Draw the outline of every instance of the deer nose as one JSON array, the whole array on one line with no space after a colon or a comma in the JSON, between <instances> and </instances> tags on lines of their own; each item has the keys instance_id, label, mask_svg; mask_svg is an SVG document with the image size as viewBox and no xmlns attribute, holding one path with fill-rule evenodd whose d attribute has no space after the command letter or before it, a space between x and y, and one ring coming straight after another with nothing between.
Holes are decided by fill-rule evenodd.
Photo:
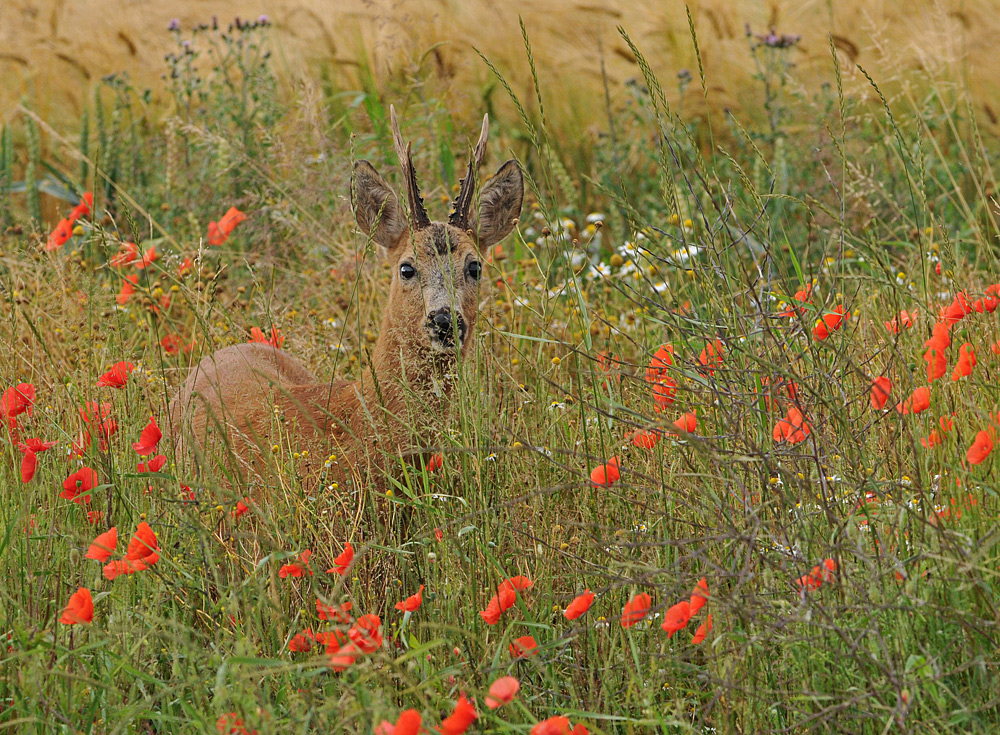
<instances>
[{"instance_id":1,"label":"deer nose","mask_svg":"<svg viewBox=\"0 0 1000 735\"><path fill-rule=\"evenodd\" d=\"M435 329L440 335L445 336L450 335L452 330L453 324L452 312L449 307L443 307L427 315L429 320Z\"/></svg>"}]
</instances>

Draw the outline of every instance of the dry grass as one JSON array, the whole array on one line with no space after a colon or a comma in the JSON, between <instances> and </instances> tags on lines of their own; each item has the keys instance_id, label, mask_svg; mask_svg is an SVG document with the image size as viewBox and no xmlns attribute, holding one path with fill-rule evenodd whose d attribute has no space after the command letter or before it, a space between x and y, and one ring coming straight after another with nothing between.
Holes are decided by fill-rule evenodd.
<instances>
[{"instance_id":1,"label":"dry grass","mask_svg":"<svg viewBox=\"0 0 1000 735\"><path fill-rule=\"evenodd\" d=\"M358 88L359 59L368 59L380 85L394 76L416 80L415 95L445 99L454 112L480 108L494 81L472 51L475 45L511 79L514 90L529 99L532 82L520 42L519 12L529 28L550 119L559 128L589 136L607 121L603 110L602 59L612 91L619 90L623 81L640 75L635 59L615 29L621 24L641 46L672 97L677 98L670 81L680 69L691 69L696 81L688 88L685 106L691 113L704 107L684 4L681 0L651 1L508 3L451 0L377 1L276 0L265 5L275 25L274 39L280 70L291 80L310 75L305 70L329 65L344 88ZM710 0L691 4L709 88L708 103L713 110L731 109L742 114L760 114L744 27L803 36L792 57L804 92L811 95L829 78L829 33L840 53L847 92L868 97L870 89L853 65L880 69L882 83L891 77L924 87L927 75L939 81L962 81L986 124L996 126L1000 83L993 57L995 39L1000 36L1000 17L992 0L899 2L794 0ZM103 75L127 69L139 87L156 87L171 40L162 31L174 16L187 28L216 16L223 20L249 12L246 3L222 0L208 4L189 2L124 3L110 15L97 0L5 0L0 11L0 122L10 116L10 105L24 95L36 99L46 120L77 119L92 84Z\"/></svg>"},{"instance_id":2,"label":"dry grass","mask_svg":"<svg viewBox=\"0 0 1000 735\"><path fill-rule=\"evenodd\" d=\"M14 121L13 181L29 172L95 191L97 215L58 251L43 252L29 197L15 193L0 244L0 389L27 380L39 389L26 434L59 441L27 485L20 478L21 451L0 437L0 651L0 731L204 734L233 711L262 735L342 732L366 735L407 707L419 710L429 731L451 710L461 690L477 699L481 718L469 731L523 735L540 719L563 713L601 735L744 733L996 733L1000 616L1000 451L974 466L966 454L1000 403L1000 313L971 313L951 326L950 369L968 341L980 360L969 377L932 381L930 411L901 417L891 406L928 382L923 355L936 315L964 289L975 299L999 279L995 164L1000 148L980 96L977 129L943 60L980 54L929 11L887 24L909 38L858 46L858 59L888 93L891 118L845 57L840 60L855 99L840 100L821 24L785 55L799 64L779 90L790 98L779 119L767 121L738 11L725 12L735 28L716 32L704 7L695 12L713 101L727 95L746 109L711 136L693 101L676 120L653 113L654 99L620 81L636 72L615 50L614 22L631 23L643 7L607 21L606 49L615 103L604 109L592 70L600 59L579 25L534 13L527 19L548 119L543 135L510 113L499 90L490 165L513 149L534 185L520 225L486 269L477 339L462 365L448 431L432 449L446 456L440 473L411 473L377 499L411 514L405 533L360 502L355 575L324 575L345 542L340 494L299 481L302 453L277 424L267 487L232 485L184 472L182 456L155 479L137 474L133 442L195 361L263 324L280 326L289 349L320 376L356 377L365 364L391 277L357 235L345 196L352 159L368 158L393 179L383 100L398 102L432 216L441 216L476 122L490 78L481 62L449 46L455 76L408 86L384 71L392 58L420 59L432 26L369 25L384 49L366 61L346 43L339 53L381 74L355 109L307 73L301 86L267 85L252 115L217 74L188 120L145 108L139 95L108 84L90 111L88 136L43 128L47 154L25 151L34 112ZM292 636L320 624L316 598L383 613L384 646L341 673L323 651L291 653ZM116 526L124 546L141 519L159 533L162 559L151 569L110 582L83 554L97 531ZM482 38L485 19L465 9L438 28L471 28L527 106L535 94L514 18L495 22L513 33ZM65 451L81 431L80 406L96 398L112 402L118 429L109 449L67 461ZM715 629L695 644L693 624L669 639L659 624L706 577ZM690 51L680 7L670 18L674 51L649 30L637 40L669 88L673 63L693 68ZM159 249L130 301L116 303L123 273L108 263L124 239ZM100 519L58 495L67 474L86 461L106 482L92 501ZM675 401L661 413L648 381L650 358L664 342L674 346ZM535 584L494 627L480 616L502 578L526 574ZM250 215L222 248L204 248L205 227L233 203ZM69 595L82 585L96 593L93 623L70 627L57 622ZM508 673L521 681L519 700L493 714L482 708L488 683ZM569 110L598 125L613 119L617 136L595 136L587 157L556 149L593 130L572 123ZM96 376L124 358L141 367L122 391L96 387ZM780 421L796 403L812 426L798 445L781 440ZM653 596L650 617L631 629L619 623L624 604L639 592ZM590 469L614 455L621 459L621 479L609 488L592 485ZM561 610L585 586L598 594L589 615L570 623ZM314 576L282 579L279 569L309 547ZM824 340L813 326L835 306L852 316ZM33 100L44 114L71 106L53 84ZM637 427L670 431L651 451L627 441ZM168 355L161 347L164 333L198 340L191 354ZM892 404L871 408L871 378L892 379ZM903 309L920 311L911 328L893 336L883 324ZM676 437L670 423L687 410L698 410L695 435ZM786 316L789 298L807 282L815 285L802 315ZM777 27L793 34L827 6L811 5ZM424 605L407 619L393 606L424 584ZM528 660L511 657L510 642L533 635L541 650ZM710 371L699 355L715 339L724 342L724 363ZM810 571L829 558L839 570L815 589ZM940 446L922 445L944 416L954 421ZM399 574L386 585L367 584L389 559ZM276 15L286 70L296 47ZM157 44L168 18L144 11ZM104 17L88 35L116 43ZM98 164L81 173L76 140ZM255 507L241 518L232 512L245 494ZM620 360L605 376L600 350ZM986 28L985 2L969 28ZM796 383L794 400L771 388ZM606 215L601 229L587 220L594 210ZM649 6L644 28L665 12ZM75 196L52 208L63 217Z\"/></svg>"}]
</instances>

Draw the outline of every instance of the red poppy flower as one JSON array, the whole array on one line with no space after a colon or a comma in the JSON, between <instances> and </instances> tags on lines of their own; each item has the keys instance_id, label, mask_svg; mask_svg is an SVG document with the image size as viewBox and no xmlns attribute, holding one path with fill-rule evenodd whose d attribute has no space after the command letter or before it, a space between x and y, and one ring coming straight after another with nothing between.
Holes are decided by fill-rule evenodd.
<instances>
[{"instance_id":1,"label":"red poppy flower","mask_svg":"<svg viewBox=\"0 0 1000 735\"><path fill-rule=\"evenodd\" d=\"M828 558L824 560L821 571L823 581L828 582L834 581L834 575L838 568L835 560L831 558Z\"/></svg>"},{"instance_id":2,"label":"red poppy flower","mask_svg":"<svg viewBox=\"0 0 1000 735\"><path fill-rule=\"evenodd\" d=\"M515 604L518 590L528 589L534 585L528 578L519 575L504 581L498 587L498 594L491 598L486 609L478 613L488 625L494 625L499 621L501 614L510 608Z\"/></svg>"},{"instance_id":3,"label":"red poppy flower","mask_svg":"<svg viewBox=\"0 0 1000 735\"><path fill-rule=\"evenodd\" d=\"M249 502L249 498L245 497L243 499L238 501L235 508L233 512L233 517L239 518L246 514L250 509Z\"/></svg>"},{"instance_id":4,"label":"red poppy flower","mask_svg":"<svg viewBox=\"0 0 1000 735\"><path fill-rule=\"evenodd\" d=\"M345 546L343 551L334 560L335 567L327 569L327 573L335 573L343 576L347 571L353 560L354 556L354 549L349 541Z\"/></svg>"},{"instance_id":5,"label":"red poppy flower","mask_svg":"<svg viewBox=\"0 0 1000 735\"><path fill-rule=\"evenodd\" d=\"M156 422L154 417L151 415L148 423L141 433L139 442L133 443L133 447L137 454L144 456L155 453L159 442L162 437L162 433Z\"/></svg>"},{"instance_id":6,"label":"red poppy flower","mask_svg":"<svg viewBox=\"0 0 1000 735\"><path fill-rule=\"evenodd\" d=\"M279 570L279 577L283 579L290 576L294 578L300 578L307 574L311 576L313 573L309 565L309 561L311 554L311 550L307 549L297 555L297 560L292 563L283 565Z\"/></svg>"},{"instance_id":7,"label":"red poppy flower","mask_svg":"<svg viewBox=\"0 0 1000 735\"><path fill-rule=\"evenodd\" d=\"M438 729L444 735L462 735L478 717L478 715L474 707L464 694L460 694L459 699L450 715L444 719Z\"/></svg>"},{"instance_id":8,"label":"red poppy flower","mask_svg":"<svg viewBox=\"0 0 1000 735\"><path fill-rule=\"evenodd\" d=\"M218 222L210 222L208 229L208 244L214 246L218 246L223 244L238 224L247 219L247 215L232 206Z\"/></svg>"},{"instance_id":9,"label":"red poppy flower","mask_svg":"<svg viewBox=\"0 0 1000 735\"><path fill-rule=\"evenodd\" d=\"M194 263L191 257L186 257L181 263L178 267L178 276L182 278L194 269Z\"/></svg>"},{"instance_id":10,"label":"red poppy flower","mask_svg":"<svg viewBox=\"0 0 1000 735\"><path fill-rule=\"evenodd\" d=\"M354 643L351 643L346 631L334 629L326 632L315 632L314 637L315 642L326 647L327 652L335 651L341 646L348 644L353 647ZM361 653L355 649L355 653Z\"/></svg>"},{"instance_id":11,"label":"red poppy flower","mask_svg":"<svg viewBox=\"0 0 1000 735\"><path fill-rule=\"evenodd\" d=\"M654 402L654 410L658 413L664 412L675 400L677 389L677 383L673 378L665 377L652 386Z\"/></svg>"},{"instance_id":12,"label":"red poppy flower","mask_svg":"<svg viewBox=\"0 0 1000 735\"><path fill-rule=\"evenodd\" d=\"M89 467L85 466L68 476L63 484L63 492L59 494L59 497L78 503L84 503L89 504L90 500L90 492L98 483L97 475L96 471Z\"/></svg>"},{"instance_id":13,"label":"red poppy flower","mask_svg":"<svg viewBox=\"0 0 1000 735\"><path fill-rule=\"evenodd\" d=\"M897 404L896 411L903 415L920 413L930 407L930 394L929 389L925 386L920 386L914 390L910 397Z\"/></svg>"},{"instance_id":14,"label":"red poppy flower","mask_svg":"<svg viewBox=\"0 0 1000 735\"><path fill-rule=\"evenodd\" d=\"M487 606L484 610L479 611L479 614L487 625L496 625L499 621L504 610L501 609L500 603L498 595L494 595L490 600Z\"/></svg>"},{"instance_id":15,"label":"red poppy flower","mask_svg":"<svg viewBox=\"0 0 1000 735\"><path fill-rule=\"evenodd\" d=\"M380 631L381 621L378 615L371 614L360 616L355 623L348 631L349 637L358 650L364 653L373 653L383 644L383 638Z\"/></svg>"},{"instance_id":16,"label":"red poppy flower","mask_svg":"<svg viewBox=\"0 0 1000 735\"><path fill-rule=\"evenodd\" d=\"M944 321L937 321L932 328L932 336L926 341L923 346L943 352L950 346L951 342L949 333L950 325Z\"/></svg>"},{"instance_id":17,"label":"red poppy flower","mask_svg":"<svg viewBox=\"0 0 1000 735\"><path fill-rule=\"evenodd\" d=\"M503 705L512 701L519 690L520 686L519 682L514 676L505 676L494 681L489 688L489 692L485 699L486 706L491 710L495 710Z\"/></svg>"},{"instance_id":18,"label":"red poppy flower","mask_svg":"<svg viewBox=\"0 0 1000 735\"><path fill-rule=\"evenodd\" d=\"M36 391L34 384L20 383L5 390L0 396L0 418L6 421L11 427L16 417L26 412L29 418L32 414Z\"/></svg>"},{"instance_id":19,"label":"red poppy flower","mask_svg":"<svg viewBox=\"0 0 1000 735\"><path fill-rule=\"evenodd\" d=\"M314 634L311 628L308 628L302 632L297 634L291 638L288 644L288 650L292 652L307 652L311 650L314 639Z\"/></svg>"},{"instance_id":20,"label":"red poppy flower","mask_svg":"<svg viewBox=\"0 0 1000 735\"><path fill-rule=\"evenodd\" d=\"M67 625L84 624L88 624L92 622L94 610L93 602L91 592L86 588L82 587L70 596L67 606L63 610L60 618L60 622Z\"/></svg>"},{"instance_id":21,"label":"red poppy flower","mask_svg":"<svg viewBox=\"0 0 1000 735\"><path fill-rule=\"evenodd\" d=\"M699 644L703 642L708 633L712 630L712 617L710 613L704 622L698 627L692 640L692 644Z\"/></svg>"},{"instance_id":22,"label":"red poppy flower","mask_svg":"<svg viewBox=\"0 0 1000 735\"><path fill-rule=\"evenodd\" d=\"M43 442L37 438L29 438L24 441L17 444L18 449L23 453L21 465L21 476L22 482L26 484L33 479L37 466L37 453L46 451L53 447L58 442Z\"/></svg>"},{"instance_id":23,"label":"red poppy flower","mask_svg":"<svg viewBox=\"0 0 1000 735\"><path fill-rule=\"evenodd\" d=\"M133 242L122 242L116 255L110 259L109 264L113 267L118 268L122 268L131 264L139 255L138 247Z\"/></svg>"},{"instance_id":24,"label":"red poppy flower","mask_svg":"<svg viewBox=\"0 0 1000 735\"><path fill-rule=\"evenodd\" d=\"M22 482L26 484L32 480L35 474L37 467L37 454L33 451L29 450L23 451L22 461L20 467ZM19 447L25 446L19 444Z\"/></svg>"},{"instance_id":25,"label":"red poppy flower","mask_svg":"<svg viewBox=\"0 0 1000 735\"><path fill-rule=\"evenodd\" d=\"M773 430L772 435L774 442L786 441L793 445L804 441L811 432L811 427L799 408L792 405L788 410L785 418L779 419Z\"/></svg>"},{"instance_id":26,"label":"red poppy flower","mask_svg":"<svg viewBox=\"0 0 1000 735\"><path fill-rule=\"evenodd\" d=\"M706 344L699 356L699 364L703 367L698 369L702 372L706 372L710 375L714 375L716 369L720 368L723 363L723 345L720 339L716 339Z\"/></svg>"},{"instance_id":27,"label":"red poppy flower","mask_svg":"<svg viewBox=\"0 0 1000 735\"><path fill-rule=\"evenodd\" d=\"M563 716L554 716L538 723L530 730L530 735L588 735L588 730L582 723L578 723L575 727L571 727L570 723L567 717Z\"/></svg>"},{"instance_id":28,"label":"red poppy flower","mask_svg":"<svg viewBox=\"0 0 1000 735\"><path fill-rule=\"evenodd\" d=\"M93 205L93 192L85 192L80 201L74 208L69 216L69 219L74 222L79 218L88 216L92 213Z\"/></svg>"},{"instance_id":29,"label":"red poppy flower","mask_svg":"<svg viewBox=\"0 0 1000 735\"><path fill-rule=\"evenodd\" d=\"M250 329L251 334L250 343L258 343L269 344L276 348L281 348L284 341L284 337L276 327L272 326L271 331L271 336L267 337L261 329L255 326Z\"/></svg>"},{"instance_id":30,"label":"red poppy flower","mask_svg":"<svg viewBox=\"0 0 1000 735\"><path fill-rule=\"evenodd\" d=\"M848 313L843 305L837 305L832 311L823 315L815 324L813 330L813 336L815 340L820 341L827 339L832 332L838 330L841 326L843 321L850 317Z\"/></svg>"},{"instance_id":31,"label":"red poppy flower","mask_svg":"<svg viewBox=\"0 0 1000 735\"><path fill-rule=\"evenodd\" d=\"M690 599L690 612L693 617L707 602L710 596L707 584L706 578L703 577L696 585Z\"/></svg>"},{"instance_id":32,"label":"red poppy flower","mask_svg":"<svg viewBox=\"0 0 1000 735\"><path fill-rule=\"evenodd\" d=\"M122 287L116 297L116 301L119 306L123 306L131 297L135 293L138 280L138 274L133 274L122 279Z\"/></svg>"},{"instance_id":33,"label":"red poppy flower","mask_svg":"<svg viewBox=\"0 0 1000 735\"><path fill-rule=\"evenodd\" d=\"M237 716L237 713L232 712L221 715L216 723L216 727L218 735L257 735L257 730L248 730L244 723L243 719Z\"/></svg>"},{"instance_id":34,"label":"red poppy flower","mask_svg":"<svg viewBox=\"0 0 1000 735\"><path fill-rule=\"evenodd\" d=\"M118 559L110 562L103 567L103 574L106 579L113 580L122 575L131 575L138 571L133 565L131 561L123 559Z\"/></svg>"},{"instance_id":35,"label":"red poppy flower","mask_svg":"<svg viewBox=\"0 0 1000 735\"><path fill-rule=\"evenodd\" d=\"M50 252L60 248L72 237L73 223L68 219L62 219L50 234L45 246L45 250Z\"/></svg>"},{"instance_id":36,"label":"red poppy flower","mask_svg":"<svg viewBox=\"0 0 1000 735\"><path fill-rule=\"evenodd\" d=\"M645 593L639 593L632 598L624 607L621 616L621 624L623 628L628 628L633 626L644 618L648 614L651 603L651 598L649 594Z\"/></svg>"},{"instance_id":37,"label":"red poppy flower","mask_svg":"<svg viewBox=\"0 0 1000 735\"><path fill-rule=\"evenodd\" d=\"M676 420L674 421L672 425L681 432L692 434L694 433L697 427L697 422L696 411L691 411L683 414Z\"/></svg>"},{"instance_id":38,"label":"red poppy flower","mask_svg":"<svg viewBox=\"0 0 1000 735\"><path fill-rule=\"evenodd\" d=\"M918 310L909 311L901 310L898 316L884 323L887 330L893 334L897 334L903 329L908 329L912 327L913 323L918 317Z\"/></svg>"},{"instance_id":39,"label":"red poppy flower","mask_svg":"<svg viewBox=\"0 0 1000 735\"><path fill-rule=\"evenodd\" d=\"M936 428L931 431L930 435L926 438L921 439L921 443L925 448L930 449L942 443L943 441L943 436Z\"/></svg>"},{"instance_id":40,"label":"red poppy flower","mask_svg":"<svg viewBox=\"0 0 1000 735\"><path fill-rule=\"evenodd\" d=\"M537 643L533 636L527 635L516 639L510 644L509 648L510 652L513 657L528 657L537 654Z\"/></svg>"},{"instance_id":41,"label":"red poppy flower","mask_svg":"<svg viewBox=\"0 0 1000 735\"><path fill-rule=\"evenodd\" d=\"M36 437L31 437L30 439L26 439L17 446L23 452L46 452L60 442L44 442Z\"/></svg>"},{"instance_id":42,"label":"red poppy flower","mask_svg":"<svg viewBox=\"0 0 1000 735\"><path fill-rule=\"evenodd\" d=\"M607 387L607 377L611 377L614 369L612 365L617 365L619 361L614 356L602 351L597 355L597 360L599 371L605 378L602 382L602 387ZM616 377L620 382L621 375L617 373Z\"/></svg>"},{"instance_id":43,"label":"red poppy flower","mask_svg":"<svg viewBox=\"0 0 1000 735\"><path fill-rule=\"evenodd\" d=\"M620 479L620 474L617 456L611 458L606 464L600 465L594 468L591 473L591 482L597 486L609 486Z\"/></svg>"},{"instance_id":44,"label":"red poppy flower","mask_svg":"<svg viewBox=\"0 0 1000 735\"><path fill-rule=\"evenodd\" d=\"M112 404L108 402L101 403L93 402L88 402L79 409L81 417L85 423L95 426L101 443L101 451L107 451L109 440L117 432L117 422L110 417ZM79 447L80 452L91 444L89 435L85 437L81 436L81 441Z\"/></svg>"},{"instance_id":45,"label":"red poppy flower","mask_svg":"<svg viewBox=\"0 0 1000 735\"><path fill-rule=\"evenodd\" d=\"M969 343L965 343L960 347L958 362L952 374L952 382L957 381L962 378L971 375L972 368L976 366L977 362L973 346Z\"/></svg>"},{"instance_id":46,"label":"red poppy flower","mask_svg":"<svg viewBox=\"0 0 1000 735\"><path fill-rule=\"evenodd\" d=\"M803 595L809 589L819 589L824 582L830 582L834 581L834 575L837 570L837 565L835 559L829 558L824 560L823 564L814 566L810 573L799 578L796 583L799 588Z\"/></svg>"},{"instance_id":47,"label":"red poppy flower","mask_svg":"<svg viewBox=\"0 0 1000 735\"><path fill-rule=\"evenodd\" d=\"M793 304L791 307L779 313L779 316L786 317L791 317L799 313L803 313L805 309L805 304L809 304L812 288L812 282L796 292L789 301L798 302L797 306Z\"/></svg>"},{"instance_id":48,"label":"red poppy flower","mask_svg":"<svg viewBox=\"0 0 1000 735\"><path fill-rule=\"evenodd\" d=\"M159 259L159 255L156 251L155 246L151 246L140 258L138 263L135 264L136 270L143 270L154 262Z\"/></svg>"},{"instance_id":49,"label":"red poppy flower","mask_svg":"<svg viewBox=\"0 0 1000 735\"><path fill-rule=\"evenodd\" d=\"M350 611L352 608L352 601L347 601L336 607L325 604L317 597L316 604L317 613L320 620L327 620L335 622L347 623L350 622Z\"/></svg>"},{"instance_id":50,"label":"red poppy flower","mask_svg":"<svg viewBox=\"0 0 1000 735\"><path fill-rule=\"evenodd\" d=\"M384 720L381 726L382 729L376 728L375 735L417 735L421 730L421 715L416 709L410 709L401 713L394 726Z\"/></svg>"},{"instance_id":51,"label":"red poppy flower","mask_svg":"<svg viewBox=\"0 0 1000 735\"><path fill-rule=\"evenodd\" d=\"M871 388L871 404L873 409L880 410L885 406L891 394L892 384L890 380L884 376L879 376L873 382Z\"/></svg>"},{"instance_id":52,"label":"red poppy flower","mask_svg":"<svg viewBox=\"0 0 1000 735\"><path fill-rule=\"evenodd\" d=\"M516 590L520 591L529 589L533 587L533 582L528 578L522 575L516 575L502 582L498 586L498 591L502 593L505 589Z\"/></svg>"},{"instance_id":53,"label":"red poppy flower","mask_svg":"<svg viewBox=\"0 0 1000 735\"><path fill-rule=\"evenodd\" d=\"M671 344L667 343L662 345L656 352L650 361L646 371L646 381L652 384L660 383L669 377L667 372L673 363L673 348Z\"/></svg>"},{"instance_id":54,"label":"red poppy flower","mask_svg":"<svg viewBox=\"0 0 1000 735\"><path fill-rule=\"evenodd\" d=\"M418 592L413 595L409 596L406 600L395 603L395 609L406 612L414 612L422 605L422 592L424 588L424 585L420 585Z\"/></svg>"},{"instance_id":55,"label":"red poppy flower","mask_svg":"<svg viewBox=\"0 0 1000 735\"><path fill-rule=\"evenodd\" d=\"M569 604L564 612L564 617L568 620L575 620L585 614L589 610L593 603L595 596L588 588L583 593L578 596Z\"/></svg>"},{"instance_id":56,"label":"red poppy flower","mask_svg":"<svg viewBox=\"0 0 1000 735\"><path fill-rule=\"evenodd\" d=\"M98 535L90 545L84 558L96 560L101 563L106 562L111 555L117 548L118 538L116 527L112 527L110 530L102 534Z\"/></svg>"},{"instance_id":57,"label":"red poppy flower","mask_svg":"<svg viewBox=\"0 0 1000 735\"><path fill-rule=\"evenodd\" d=\"M427 472L435 472L439 470L443 467L443 456L440 454L433 454L430 458L427 464Z\"/></svg>"},{"instance_id":58,"label":"red poppy flower","mask_svg":"<svg viewBox=\"0 0 1000 735\"><path fill-rule=\"evenodd\" d=\"M140 473L153 473L158 472L163 468L166 463L167 459L164 455L156 455L146 463L138 463L137 470Z\"/></svg>"},{"instance_id":59,"label":"red poppy flower","mask_svg":"<svg viewBox=\"0 0 1000 735\"><path fill-rule=\"evenodd\" d=\"M166 354L173 355L177 355L183 350L185 354L190 352L194 346L194 340L190 343L185 343L182 337L176 334L167 334L160 340L160 344Z\"/></svg>"},{"instance_id":60,"label":"red poppy flower","mask_svg":"<svg viewBox=\"0 0 1000 735\"><path fill-rule=\"evenodd\" d=\"M942 320L947 324L952 324L956 323L973 311L973 307L965 292L959 292L951 304L942 311Z\"/></svg>"},{"instance_id":61,"label":"red poppy flower","mask_svg":"<svg viewBox=\"0 0 1000 735\"><path fill-rule=\"evenodd\" d=\"M925 351L923 358L927 365L927 378L928 382L932 382L944 376L947 371L947 362L945 354L943 350L936 348L930 348Z\"/></svg>"},{"instance_id":62,"label":"red poppy flower","mask_svg":"<svg viewBox=\"0 0 1000 735\"><path fill-rule=\"evenodd\" d=\"M644 431L640 430L635 432L631 437L632 444L640 448L650 450L654 448L660 439L659 433L655 431Z\"/></svg>"},{"instance_id":63,"label":"red poppy flower","mask_svg":"<svg viewBox=\"0 0 1000 735\"><path fill-rule=\"evenodd\" d=\"M972 446L968 449L966 457L969 463L975 465L981 464L990 454L994 447L994 440L989 431L979 431Z\"/></svg>"},{"instance_id":64,"label":"red poppy flower","mask_svg":"<svg viewBox=\"0 0 1000 735\"><path fill-rule=\"evenodd\" d=\"M672 635L686 626L692 615L691 606L689 600L685 600L674 605L666 611L661 628L668 633L668 638L672 637Z\"/></svg>"},{"instance_id":65,"label":"red poppy flower","mask_svg":"<svg viewBox=\"0 0 1000 735\"><path fill-rule=\"evenodd\" d=\"M135 533L129 543L124 561L130 562L135 571L141 571L155 564L159 560L158 547L158 538L147 522L143 521L138 525Z\"/></svg>"},{"instance_id":66,"label":"red poppy flower","mask_svg":"<svg viewBox=\"0 0 1000 735\"><path fill-rule=\"evenodd\" d=\"M100 387L110 387L120 389L124 387L128 379L130 372L134 369L134 365L129 362L122 361L114 364L110 370L99 377L97 384Z\"/></svg>"},{"instance_id":67,"label":"red poppy flower","mask_svg":"<svg viewBox=\"0 0 1000 735\"><path fill-rule=\"evenodd\" d=\"M978 300L974 302L974 306L977 312L981 313L985 312L992 313L1000 306L1000 284L994 284L986 288L985 295L983 299Z\"/></svg>"}]
</instances>

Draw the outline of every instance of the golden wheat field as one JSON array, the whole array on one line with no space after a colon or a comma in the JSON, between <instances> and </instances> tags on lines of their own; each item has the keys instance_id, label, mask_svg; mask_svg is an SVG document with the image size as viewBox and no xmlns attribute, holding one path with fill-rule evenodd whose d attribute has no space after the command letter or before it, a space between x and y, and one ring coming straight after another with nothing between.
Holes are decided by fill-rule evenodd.
<instances>
[{"instance_id":1,"label":"golden wheat field","mask_svg":"<svg viewBox=\"0 0 1000 735\"><path fill-rule=\"evenodd\" d=\"M994 59L996 39L1000 37L1000 7L995 0L937 2L933 0L707 0L685 4L679 0L504 2L476 0L361 0L168 2L163 0L3 0L0 7L0 109L8 116L11 103L26 94L36 94L44 117L78 116L89 85L103 75L126 69L139 86L156 86L170 41L162 31L173 17L187 26L218 19L271 17L278 72L290 81L327 66L345 88L356 84L360 58L382 79L416 76L433 80L433 94L444 96L459 109L478 109L492 81L488 70L476 58L474 46L508 73L517 92L530 98L531 78L520 43L519 15L529 30L539 75L554 123L585 135L602 119L603 73L615 95L624 80L641 77L634 57L615 29L620 25L641 45L655 72L666 81L685 68L694 72L698 64L689 34L688 7L698 36L711 109L758 112L749 90L754 69L747 52L746 26L759 33L769 30L803 37L792 55L798 81L811 91L829 80L830 40L841 54L847 90L866 99L873 95L854 64L881 70L883 83L925 86L927 78L966 86L987 124L996 126L1000 113L1000 77ZM703 110L705 102L698 87L687 88L689 111ZM676 88L664 81L668 99L676 100Z\"/></svg>"}]
</instances>

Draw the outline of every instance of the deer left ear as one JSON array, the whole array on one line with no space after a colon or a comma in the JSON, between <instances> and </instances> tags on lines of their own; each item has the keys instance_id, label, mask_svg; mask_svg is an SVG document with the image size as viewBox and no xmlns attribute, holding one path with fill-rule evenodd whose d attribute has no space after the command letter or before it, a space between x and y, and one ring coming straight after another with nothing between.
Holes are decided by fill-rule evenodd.
<instances>
[{"instance_id":1,"label":"deer left ear","mask_svg":"<svg viewBox=\"0 0 1000 735\"><path fill-rule=\"evenodd\" d=\"M378 244L390 251L396 247L407 230L407 222L394 194L388 185L369 162L360 160L355 163L352 179L352 201L358 226Z\"/></svg>"},{"instance_id":2,"label":"deer left ear","mask_svg":"<svg viewBox=\"0 0 1000 735\"><path fill-rule=\"evenodd\" d=\"M481 250L491 247L502 240L513 230L521 211L523 200L524 188L522 171L515 160L511 159L504 164L481 190L479 211L470 218L470 228Z\"/></svg>"}]
</instances>

